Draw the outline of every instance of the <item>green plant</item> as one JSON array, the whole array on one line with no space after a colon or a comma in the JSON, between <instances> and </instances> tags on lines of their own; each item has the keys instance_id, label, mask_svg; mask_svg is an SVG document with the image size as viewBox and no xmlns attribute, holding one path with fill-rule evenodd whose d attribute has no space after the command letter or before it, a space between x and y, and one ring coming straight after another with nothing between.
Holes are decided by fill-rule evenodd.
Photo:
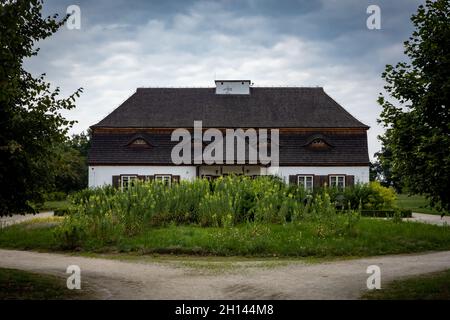
<instances>
[{"instance_id":1,"label":"green plant","mask_svg":"<svg viewBox=\"0 0 450 320\"><path fill-rule=\"evenodd\" d=\"M120 191L111 187L83 190L70 196L72 204L70 217L65 220L59 231L61 240L71 247L94 239L104 244L115 244L123 238L138 235L150 228L172 224L179 225L199 225L205 227L229 228L243 223L278 224L314 222L318 225L317 235L324 237L352 232L358 221L355 217L355 211L349 199L347 211L338 210L332 197L336 196L333 189L326 188L314 194L310 194L300 187L290 186L270 177L251 178L242 176L227 176L211 181L200 179L192 181L182 181L169 187L159 182L138 182L127 190ZM371 189L361 186L358 190Z\"/></svg>"}]
</instances>

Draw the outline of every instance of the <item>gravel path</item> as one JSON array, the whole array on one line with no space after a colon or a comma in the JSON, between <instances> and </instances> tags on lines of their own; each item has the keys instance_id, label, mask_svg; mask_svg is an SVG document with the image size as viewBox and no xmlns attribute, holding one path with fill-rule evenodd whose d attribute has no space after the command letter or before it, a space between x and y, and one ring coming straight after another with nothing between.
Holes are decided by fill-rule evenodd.
<instances>
[{"instance_id":1,"label":"gravel path","mask_svg":"<svg viewBox=\"0 0 450 320\"><path fill-rule=\"evenodd\" d=\"M48 253L6 250L0 250L0 267L19 269L67 277L65 271L68 265L80 265L82 286L86 285L97 293L98 299L357 299L366 290L367 270L368 265L378 265L381 269L381 286L397 278L450 269L450 251L411 255L384 256L316 264L307 264L300 262L290 262L284 265L258 265L248 259L243 262L233 262L239 267L217 271L204 270L147 259L143 262L126 262L108 259L90 258Z\"/></svg>"},{"instance_id":2,"label":"gravel path","mask_svg":"<svg viewBox=\"0 0 450 320\"><path fill-rule=\"evenodd\" d=\"M0 228L6 227L15 224L20 223L39 218L48 218L54 216L53 210L48 212L43 212L36 214L14 215L10 216L6 216L0 217Z\"/></svg>"},{"instance_id":3,"label":"gravel path","mask_svg":"<svg viewBox=\"0 0 450 320\"><path fill-rule=\"evenodd\" d=\"M419 213L412 213L412 218L406 218L405 220L425 223L437 225L449 225L450 227L450 216L445 216L441 218L441 216L439 215L435 215Z\"/></svg>"}]
</instances>

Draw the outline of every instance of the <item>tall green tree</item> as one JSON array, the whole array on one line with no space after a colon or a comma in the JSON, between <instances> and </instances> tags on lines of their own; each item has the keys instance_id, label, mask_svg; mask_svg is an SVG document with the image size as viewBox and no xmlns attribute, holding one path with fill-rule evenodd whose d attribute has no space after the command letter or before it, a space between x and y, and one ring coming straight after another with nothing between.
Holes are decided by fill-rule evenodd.
<instances>
[{"instance_id":1,"label":"tall green tree","mask_svg":"<svg viewBox=\"0 0 450 320\"><path fill-rule=\"evenodd\" d=\"M392 101L381 95L379 101L383 109L380 120L387 129L382 139L384 149L390 151L381 157L382 164L387 162L394 180L400 180L406 189L411 193L424 194L431 200L432 205L449 212L450 206L450 112L449 108L450 90L450 5L449 0L438 0L436 1L426 1L425 5L419 6L417 13L412 16L411 20L415 27L413 34L404 44L407 62L401 62L394 66L388 64L382 76L386 83L385 88Z\"/></svg>"},{"instance_id":2,"label":"tall green tree","mask_svg":"<svg viewBox=\"0 0 450 320\"><path fill-rule=\"evenodd\" d=\"M83 132L80 134L75 134L63 144L55 146L57 155L59 156L54 159L59 163L55 172L55 178L54 191L68 193L86 188L88 185L88 168L87 157L90 144L90 139L89 137L90 133L86 134Z\"/></svg>"},{"instance_id":3,"label":"tall green tree","mask_svg":"<svg viewBox=\"0 0 450 320\"><path fill-rule=\"evenodd\" d=\"M0 2L0 169L0 215L33 211L32 203L40 202L43 195L53 183L57 163L53 160L57 154L54 146L65 141L67 131L73 123L62 116L60 111L74 108L75 97L79 96L81 89L77 90L74 94L64 99L59 98L59 88L53 89L44 79L44 75L35 78L23 68L24 59L32 57L38 54L37 42L50 36L54 33L64 24L68 17L58 20L58 15L42 18L42 0L13 0Z\"/></svg>"}]
</instances>

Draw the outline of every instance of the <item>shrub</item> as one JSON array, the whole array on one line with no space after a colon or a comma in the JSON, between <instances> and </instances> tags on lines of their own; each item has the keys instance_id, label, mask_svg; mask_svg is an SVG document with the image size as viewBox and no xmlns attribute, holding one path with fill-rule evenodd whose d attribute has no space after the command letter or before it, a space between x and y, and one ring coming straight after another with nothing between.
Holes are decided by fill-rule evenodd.
<instances>
[{"instance_id":1,"label":"shrub","mask_svg":"<svg viewBox=\"0 0 450 320\"><path fill-rule=\"evenodd\" d=\"M351 209L357 209L360 203L361 203L363 209L377 210L386 209L393 209L395 204L396 196L394 189L381 186L379 182L375 181L368 184L357 184L351 187L347 187L343 190L335 188L328 188L327 193L329 193L333 203L340 209L350 206ZM319 192L323 192L322 188Z\"/></svg>"}]
</instances>

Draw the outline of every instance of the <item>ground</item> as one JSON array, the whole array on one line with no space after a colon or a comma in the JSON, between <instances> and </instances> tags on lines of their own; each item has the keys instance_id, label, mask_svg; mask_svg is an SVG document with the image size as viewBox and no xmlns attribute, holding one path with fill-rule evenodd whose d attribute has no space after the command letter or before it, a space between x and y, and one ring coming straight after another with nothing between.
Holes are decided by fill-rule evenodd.
<instances>
[{"instance_id":1,"label":"ground","mask_svg":"<svg viewBox=\"0 0 450 320\"><path fill-rule=\"evenodd\" d=\"M450 225L450 216L448 216L440 217L439 215L435 215L418 213L413 213L411 218L407 218L403 220L419 222L430 224L439 225L443 226L444 225Z\"/></svg>"},{"instance_id":2,"label":"ground","mask_svg":"<svg viewBox=\"0 0 450 320\"><path fill-rule=\"evenodd\" d=\"M297 260L261 260L235 259L223 268L212 268L202 266L198 259L191 260L192 264L186 264L187 258L184 262L156 259L149 257L142 260L124 261L110 259L82 257L69 255L8 250L0 250L0 267L18 269L63 277L68 277L65 272L68 265L80 265L82 283L96 292L95 298L104 299L358 299L367 291L366 282L369 275L365 273L369 265L378 265L381 269L381 280L382 286L395 279L427 273L448 270L450 263L450 251L410 255L384 256L360 259L314 263ZM211 258L205 265L222 263L220 259L216 262Z\"/></svg>"},{"instance_id":3,"label":"ground","mask_svg":"<svg viewBox=\"0 0 450 320\"><path fill-rule=\"evenodd\" d=\"M359 259L347 256L337 257L282 258L194 256L174 255L145 255L125 253L119 254L103 254L84 252L76 252L69 254L43 253L7 250L0 250L0 268L17 269L51 276L64 282L67 277L66 270L67 266L75 264L81 267L83 289L88 289L92 294L87 298L98 299L357 299L361 297L368 298L391 298L382 296L382 291L367 295L366 281L369 276L366 272L368 265L378 265L381 269L382 288L388 287L392 281L418 275L450 269L450 251L421 254L390 255ZM19 216L7 219L11 224L25 220L35 219L19 226L6 229L15 229L43 236L33 239L46 243L53 235L51 229L60 218L51 218L45 217L35 220L36 216ZM404 235L421 230L418 237L428 236L442 230L449 230L444 227L419 224L394 224L394 228L402 227ZM425 222L445 224L448 218L441 219L437 216L423 215ZM17 291L1 289L6 298L15 298ZM36 275L23 274L31 282L36 280ZM32 293L24 298L33 299ZM57 297L70 298L58 293ZM52 286L51 282L46 282L50 287L50 293ZM20 280L21 275L17 274L16 280ZM85 255L80 257L72 254Z\"/></svg>"},{"instance_id":4,"label":"ground","mask_svg":"<svg viewBox=\"0 0 450 320\"><path fill-rule=\"evenodd\" d=\"M43 212L36 214L30 214L22 215L18 214L9 216L6 216L0 217L0 228L11 226L11 225L20 223L40 218L46 218L53 217L54 215L52 211L45 211L47 212Z\"/></svg>"}]
</instances>

